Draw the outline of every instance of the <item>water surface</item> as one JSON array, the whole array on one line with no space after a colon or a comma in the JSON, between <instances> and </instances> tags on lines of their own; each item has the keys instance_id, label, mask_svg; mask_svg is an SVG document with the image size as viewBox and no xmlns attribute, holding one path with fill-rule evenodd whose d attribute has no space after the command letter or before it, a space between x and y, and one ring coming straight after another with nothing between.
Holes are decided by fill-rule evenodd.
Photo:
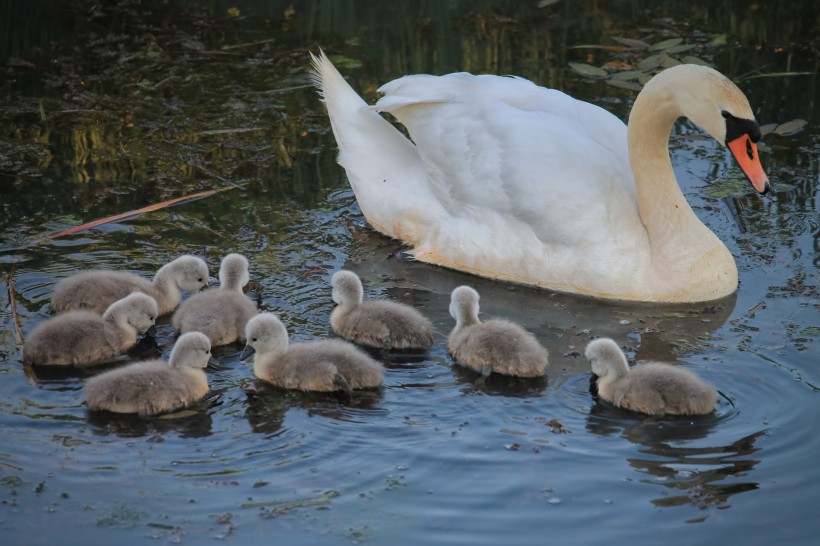
<instances>
[{"instance_id":1,"label":"water surface","mask_svg":"<svg viewBox=\"0 0 820 546\"><path fill-rule=\"evenodd\" d=\"M358 3L314 2L288 9L289 3L125 4L95 12L65 8L61 24L46 23L49 1L2 11L13 24L3 47L6 100L0 125L0 435L0 534L8 544L95 543L271 543L543 543L546 536L571 543L711 544L727 542L808 544L816 536L818 368L818 168L817 9L813 2L749 9L739 2L700 6L673 2L661 10L642 2L561 2L539 9L534 2ZM636 92L571 72L567 62L634 61L633 54L577 45L613 45L612 35L654 42L681 36L697 55L740 83L762 125L806 118L808 126L794 135L769 134L762 158L775 190L765 198L755 194L724 149L685 123L670 141L675 172L695 211L736 256L741 282L737 295L705 304L664 306L604 302L495 282L406 260L399 245L368 228L335 157L336 147L322 106L309 84L307 52L322 46L369 101L380 84L406 73L464 71L518 74L606 107L625 120ZM50 314L48 301L55 282L85 267L111 267L149 275L182 252L205 257L214 275L227 252L247 254L261 309L279 313L295 340L329 336L330 274L344 266L362 275L366 294L413 304L431 318L441 336L427 355L378 355L387 367L384 389L345 400L271 389L249 399L243 389L255 386L250 367L239 361L240 344L218 348L208 397L185 412L152 420L88 413L81 400L85 372L36 371L20 365L21 339ZM648 419L598 403L589 389L589 366L579 353L593 336L611 336L628 348L630 360L664 359L684 365L719 387L722 396L715 414L700 419ZM482 293L482 316L504 316L522 323L550 349L551 364L545 381L490 379L483 389L445 353L450 290L467 282ZM95 219L215 187L230 189L200 200L51 240L48 234ZM132 352L133 358L168 356L175 335L165 319L154 336ZM813 72L804 76L753 77L777 72Z\"/></svg>"}]
</instances>

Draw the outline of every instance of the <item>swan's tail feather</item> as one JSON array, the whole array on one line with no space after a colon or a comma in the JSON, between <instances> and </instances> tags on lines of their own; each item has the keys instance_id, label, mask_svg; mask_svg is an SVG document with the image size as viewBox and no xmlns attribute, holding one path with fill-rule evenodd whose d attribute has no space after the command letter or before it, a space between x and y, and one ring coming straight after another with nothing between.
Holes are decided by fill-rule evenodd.
<instances>
[{"instance_id":1,"label":"swan's tail feather","mask_svg":"<svg viewBox=\"0 0 820 546\"><path fill-rule=\"evenodd\" d=\"M311 53L312 67L311 77L327 107L332 129L339 148L338 162L344 168L361 209L370 224L383 233L413 244L416 238L407 236L408 231L413 231L402 218L419 217L433 222L431 214L435 207L426 179L426 171L414 144L370 106L355 92L321 50L318 56Z\"/></svg>"}]
</instances>

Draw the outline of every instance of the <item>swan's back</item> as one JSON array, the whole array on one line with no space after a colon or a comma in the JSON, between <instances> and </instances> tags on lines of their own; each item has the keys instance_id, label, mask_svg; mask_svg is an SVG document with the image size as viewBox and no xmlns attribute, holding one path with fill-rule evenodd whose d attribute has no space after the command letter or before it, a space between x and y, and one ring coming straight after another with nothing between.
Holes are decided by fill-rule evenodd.
<instances>
[{"instance_id":1,"label":"swan's back","mask_svg":"<svg viewBox=\"0 0 820 546\"><path fill-rule=\"evenodd\" d=\"M90 311L72 311L53 317L42 322L30 333L24 346L23 357L24 362L35 365L70 365L99 363L116 356L136 343L137 335L145 332L154 325L157 314L157 304L151 297L141 293L133 293L111 304L102 316Z\"/></svg>"},{"instance_id":2,"label":"swan's back","mask_svg":"<svg viewBox=\"0 0 820 546\"><path fill-rule=\"evenodd\" d=\"M363 289L360 278L352 271L343 270L335 273L331 279L333 301L338 304L331 314L331 327L336 334L355 343L372 347L390 349L427 348L432 345L433 328L431 321L414 308L405 304L384 300L363 300Z\"/></svg>"},{"instance_id":3,"label":"swan's back","mask_svg":"<svg viewBox=\"0 0 820 546\"><path fill-rule=\"evenodd\" d=\"M180 337L172 350L170 361L154 360L139 362L98 375L88 380L84 388L84 395L88 407L93 410L104 410L120 413L137 413L143 415L152 415L181 408L203 397L208 391L208 380L203 369L207 364L210 357L210 344L206 337L198 333L190 333Z\"/></svg>"},{"instance_id":4,"label":"swan's back","mask_svg":"<svg viewBox=\"0 0 820 546\"><path fill-rule=\"evenodd\" d=\"M210 340L213 345L221 345L231 343L244 337L246 325L250 319L257 314L256 304L240 291L220 288L215 288L192 296L183 302L172 317L172 324L174 328L182 333L197 331L204 333Z\"/></svg>"},{"instance_id":5,"label":"swan's back","mask_svg":"<svg viewBox=\"0 0 820 546\"><path fill-rule=\"evenodd\" d=\"M717 393L713 387L689 371L664 363L646 363L632 367L627 376L614 384L612 391L612 402L617 406L648 414L693 415L707 414L713 411L717 402Z\"/></svg>"},{"instance_id":6,"label":"swan's back","mask_svg":"<svg viewBox=\"0 0 820 546\"><path fill-rule=\"evenodd\" d=\"M23 362L32 365L73 365L97 362L116 356L122 349L117 333L108 328L100 315L90 311L71 311L43 321L28 335L23 350Z\"/></svg>"},{"instance_id":7,"label":"swan's back","mask_svg":"<svg viewBox=\"0 0 820 546\"><path fill-rule=\"evenodd\" d=\"M195 292L208 284L208 267L203 260L194 256L183 255L165 265L156 273L153 282L129 272L101 270L94 270L81 272L60 281L55 287L51 303L52 311L60 313L71 310L90 310L101 314L115 301L123 298L133 292L142 292L152 297L158 303L160 315L168 314L178 306L181 299L180 290Z\"/></svg>"},{"instance_id":8,"label":"swan's back","mask_svg":"<svg viewBox=\"0 0 820 546\"><path fill-rule=\"evenodd\" d=\"M599 397L619 407L651 415L698 415L713 412L717 402L717 390L688 370L664 363L646 363L629 368L625 355L618 345L610 338L601 338L588 343L584 354L591 363L593 374L597 375L597 384Z\"/></svg>"},{"instance_id":9,"label":"swan's back","mask_svg":"<svg viewBox=\"0 0 820 546\"><path fill-rule=\"evenodd\" d=\"M382 385L384 372L382 364L375 360L360 349L346 342L335 340L316 340L311 342L295 343L290 345L286 358L291 367L298 369L320 363L331 364L339 374L343 376L351 389L361 389L374 388ZM299 372L307 376L307 372Z\"/></svg>"},{"instance_id":10,"label":"swan's back","mask_svg":"<svg viewBox=\"0 0 820 546\"><path fill-rule=\"evenodd\" d=\"M132 273L119 271L92 270L78 273L59 282L55 287L51 302L51 308L53 312L60 313L73 310L82 310L91 311L101 314L115 301L119 300L136 291L142 292L156 299L161 296L150 281Z\"/></svg>"},{"instance_id":11,"label":"swan's back","mask_svg":"<svg viewBox=\"0 0 820 546\"><path fill-rule=\"evenodd\" d=\"M448 339L448 349L457 362L480 373L488 363L494 373L523 377L538 377L545 374L548 363L548 352L533 335L514 323L500 319L494 319L455 330Z\"/></svg>"},{"instance_id":12,"label":"swan's back","mask_svg":"<svg viewBox=\"0 0 820 546\"><path fill-rule=\"evenodd\" d=\"M381 300L368 300L346 313L339 308L335 309L331 316L331 326L336 334L353 342L371 347L392 349L427 348L433 344L433 332L432 323L417 310L407 305L396 302Z\"/></svg>"}]
</instances>

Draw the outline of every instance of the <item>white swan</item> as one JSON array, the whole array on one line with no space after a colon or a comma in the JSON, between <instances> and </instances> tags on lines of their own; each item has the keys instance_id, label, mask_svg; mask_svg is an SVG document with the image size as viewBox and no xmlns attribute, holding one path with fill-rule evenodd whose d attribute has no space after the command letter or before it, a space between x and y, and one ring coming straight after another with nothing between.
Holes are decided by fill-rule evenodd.
<instances>
[{"instance_id":1,"label":"white swan","mask_svg":"<svg viewBox=\"0 0 820 546\"><path fill-rule=\"evenodd\" d=\"M761 134L746 97L732 82L711 68L687 64L665 70L648 82L635 101L628 127L606 110L520 78L460 73L443 76L415 75L394 80L379 89L385 95L371 108L355 93L323 53L313 58L315 82L325 100L340 152L338 161L345 169L360 206L369 223L380 232L413 245L412 254L419 260L488 277L605 298L672 302L707 301L733 293L738 283L736 264L728 249L695 215L678 186L669 158L668 139L675 120L685 115L719 141L728 145L756 190L765 194L769 185L755 148ZM390 112L408 129L412 142L376 112Z\"/></svg>"}]
</instances>

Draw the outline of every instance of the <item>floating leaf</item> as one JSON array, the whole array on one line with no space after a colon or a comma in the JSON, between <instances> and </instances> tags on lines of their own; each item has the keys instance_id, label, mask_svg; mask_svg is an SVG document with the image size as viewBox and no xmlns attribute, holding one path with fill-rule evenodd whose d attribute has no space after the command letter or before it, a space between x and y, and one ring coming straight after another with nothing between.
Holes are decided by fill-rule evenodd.
<instances>
[{"instance_id":1,"label":"floating leaf","mask_svg":"<svg viewBox=\"0 0 820 546\"><path fill-rule=\"evenodd\" d=\"M631 48L641 49L645 49L649 48L649 44L641 40L619 37L612 37L613 41Z\"/></svg>"},{"instance_id":2,"label":"floating leaf","mask_svg":"<svg viewBox=\"0 0 820 546\"><path fill-rule=\"evenodd\" d=\"M696 56L687 55L683 57L683 62L687 64L694 64L704 66L711 67L711 64Z\"/></svg>"},{"instance_id":3,"label":"floating leaf","mask_svg":"<svg viewBox=\"0 0 820 546\"><path fill-rule=\"evenodd\" d=\"M727 34L719 34L714 36L710 43L708 45L713 47L727 45Z\"/></svg>"},{"instance_id":4,"label":"floating leaf","mask_svg":"<svg viewBox=\"0 0 820 546\"><path fill-rule=\"evenodd\" d=\"M624 51L629 49L623 46L606 45L596 44L582 44L580 45L576 45L571 47L571 49L596 49L608 51Z\"/></svg>"},{"instance_id":5,"label":"floating leaf","mask_svg":"<svg viewBox=\"0 0 820 546\"><path fill-rule=\"evenodd\" d=\"M681 53L693 49L697 46L692 44L685 45L679 45L664 49L662 53L669 54L676 54Z\"/></svg>"},{"instance_id":6,"label":"floating leaf","mask_svg":"<svg viewBox=\"0 0 820 546\"><path fill-rule=\"evenodd\" d=\"M364 65L360 60L340 55L334 55L329 57L332 62L337 68L350 69L356 69L360 68Z\"/></svg>"},{"instance_id":7,"label":"floating leaf","mask_svg":"<svg viewBox=\"0 0 820 546\"><path fill-rule=\"evenodd\" d=\"M602 68L587 64L583 63L574 63L570 62L569 65L572 70L577 73L585 76L594 77L607 77L608 73Z\"/></svg>"},{"instance_id":8,"label":"floating leaf","mask_svg":"<svg viewBox=\"0 0 820 546\"><path fill-rule=\"evenodd\" d=\"M678 45L683 42L683 38L672 38L658 42L649 46L649 51L659 51L667 49Z\"/></svg>"},{"instance_id":9,"label":"floating leaf","mask_svg":"<svg viewBox=\"0 0 820 546\"><path fill-rule=\"evenodd\" d=\"M618 80L623 81L634 80L645 74L645 72L637 70L628 71L620 72L611 76L610 80Z\"/></svg>"},{"instance_id":10,"label":"floating leaf","mask_svg":"<svg viewBox=\"0 0 820 546\"><path fill-rule=\"evenodd\" d=\"M644 85L649 82L650 79L651 81L652 75L647 73L642 75L641 75L638 80L640 84Z\"/></svg>"},{"instance_id":11,"label":"floating leaf","mask_svg":"<svg viewBox=\"0 0 820 546\"><path fill-rule=\"evenodd\" d=\"M682 64L678 60L664 53L660 57L660 65L665 68L669 68Z\"/></svg>"},{"instance_id":12,"label":"floating leaf","mask_svg":"<svg viewBox=\"0 0 820 546\"><path fill-rule=\"evenodd\" d=\"M644 59L639 62L638 67L641 70L651 70L657 68L660 64L661 60L660 55L653 55Z\"/></svg>"},{"instance_id":13,"label":"floating leaf","mask_svg":"<svg viewBox=\"0 0 820 546\"><path fill-rule=\"evenodd\" d=\"M761 136L764 136L774 131L778 124L776 123L772 123L761 126L760 127Z\"/></svg>"},{"instance_id":14,"label":"floating leaf","mask_svg":"<svg viewBox=\"0 0 820 546\"><path fill-rule=\"evenodd\" d=\"M547 7L558 2L560 0L538 0L540 1L536 4L538 8L542 8Z\"/></svg>"},{"instance_id":15,"label":"floating leaf","mask_svg":"<svg viewBox=\"0 0 820 546\"><path fill-rule=\"evenodd\" d=\"M626 62L619 60L613 60L603 64L602 68L610 72L617 72L630 70L632 67L632 65Z\"/></svg>"},{"instance_id":16,"label":"floating leaf","mask_svg":"<svg viewBox=\"0 0 820 546\"><path fill-rule=\"evenodd\" d=\"M808 122L803 119L796 119L779 125L773 130L774 134L782 136L789 136L795 134L801 130L806 126Z\"/></svg>"},{"instance_id":17,"label":"floating leaf","mask_svg":"<svg viewBox=\"0 0 820 546\"><path fill-rule=\"evenodd\" d=\"M639 91L642 89L642 85L638 83L634 82L614 79L607 79L606 83L611 86L635 91Z\"/></svg>"}]
</instances>

